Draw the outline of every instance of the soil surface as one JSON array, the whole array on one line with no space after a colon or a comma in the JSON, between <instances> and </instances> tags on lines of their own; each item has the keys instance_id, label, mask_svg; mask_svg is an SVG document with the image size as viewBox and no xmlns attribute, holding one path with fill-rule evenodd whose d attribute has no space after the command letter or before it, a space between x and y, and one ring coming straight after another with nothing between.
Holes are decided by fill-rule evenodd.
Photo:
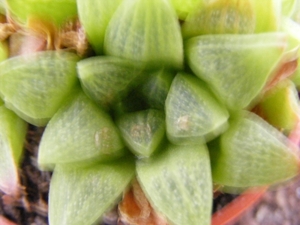
<instances>
[{"instance_id":1,"label":"soil surface","mask_svg":"<svg viewBox=\"0 0 300 225\"><path fill-rule=\"evenodd\" d=\"M21 166L20 173L22 188L22 195L19 199L14 199L0 192L0 225L48 225L48 198L49 184L51 177L51 173L38 171L37 162L37 154L39 141L43 132L43 128L38 128L33 126L29 126L28 132L25 145L25 151ZM245 214L236 222L232 225L300 225L300 177L288 183L275 188L271 188L263 197L259 203ZM105 215L104 220L98 225L116 225L118 220L117 210L115 209ZM217 198L214 204L214 208L219 208L223 205L232 200L236 196L225 195Z\"/></svg>"}]
</instances>

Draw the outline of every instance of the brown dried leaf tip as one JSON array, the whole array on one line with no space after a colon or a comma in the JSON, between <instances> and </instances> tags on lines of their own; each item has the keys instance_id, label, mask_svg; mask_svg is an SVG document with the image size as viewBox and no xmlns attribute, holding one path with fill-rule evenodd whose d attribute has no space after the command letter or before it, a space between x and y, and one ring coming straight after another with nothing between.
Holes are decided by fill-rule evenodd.
<instances>
[{"instance_id":1,"label":"brown dried leaf tip","mask_svg":"<svg viewBox=\"0 0 300 225\"><path fill-rule=\"evenodd\" d=\"M122 202L119 205L119 211L120 215L119 220L119 224L132 225L138 225L142 224L147 225L168 225L167 221L152 208L141 188L138 182L135 179L130 190L124 194Z\"/></svg>"}]
</instances>

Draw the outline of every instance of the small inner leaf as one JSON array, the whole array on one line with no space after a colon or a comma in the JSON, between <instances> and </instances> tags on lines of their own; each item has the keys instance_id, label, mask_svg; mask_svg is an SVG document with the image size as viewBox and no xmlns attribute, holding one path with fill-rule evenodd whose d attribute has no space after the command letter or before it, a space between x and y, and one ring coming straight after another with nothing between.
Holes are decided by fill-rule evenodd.
<instances>
[{"instance_id":1,"label":"small inner leaf","mask_svg":"<svg viewBox=\"0 0 300 225\"><path fill-rule=\"evenodd\" d=\"M206 84L196 77L183 73L177 74L172 83L166 102L166 118L167 134L170 141L176 144L202 143L210 140L214 138L227 129L227 121L229 114L224 106L218 102L211 91L207 88Z\"/></svg>"},{"instance_id":2,"label":"small inner leaf","mask_svg":"<svg viewBox=\"0 0 300 225\"><path fill-rule=\"evenodd\" d=\"M298 121L300 117L300 109L299 102L298 93L295 86L292 81L286 80L279 83L269 91L265 93L262 99L256 107L255 107L258 112L264 119L284 133L287 134L295 128Z\"/></svg>"},{"instance_id":3,"label":"small inner leaf","mask_svg":"<svg viewBox=\"0 0 300 225\"><path fill-rule=\"evenodd\" d=\"M150 109L149 110L139 111L134 113L126 114L122 116L118 119L117 124L127 145L133 152L139 156L144 157L149 157L158 147L161 143L165 135L165 125L164 121L165 117L163 112L158 110Z\"/></svg>"}]
</instances>

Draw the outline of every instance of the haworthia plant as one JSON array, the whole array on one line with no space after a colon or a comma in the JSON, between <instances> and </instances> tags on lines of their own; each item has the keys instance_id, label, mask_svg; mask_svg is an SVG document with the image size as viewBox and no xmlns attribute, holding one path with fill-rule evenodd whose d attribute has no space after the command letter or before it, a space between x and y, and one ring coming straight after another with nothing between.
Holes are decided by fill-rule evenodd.
<instances>
[{"instance_id":1,"label":"haworthia plant","mask_svg":"<svg viewBox=\"0 0 300 225\"><path fill-rule=\"evenodd\" d=\"M99 220L105 212L112 208L121 196L124 190L130 183L134 176L135 172L134 161L127 159L124 159L110 163L92 165L85 167L70 167L62 165L56 166L50 185L49 202L49 221L51 225L71 225L93 224Z\"/></svg>"},{"instance_id":2,"label":"haworthia plant","mask_svg":"<svg viewBox=\"0 0 300 225\"><path fill-rule=\"evenodd\" d=\"M227 129L227 121L229 114L225 106L216 99L205 83L196 77L183 73L179 73L174 79L167 97L165 111L166 109L166 118L167 134L170 141L176 144L180 144L203 143L216 137L225 130Z\"/></svg>"},{"instance_id":3,"label":"haworthia plant","mask_svg":"<svg viewBox=\"0 0 300 225\"><path fill-rule=\"evenodd\" d=\"M119 157L124 153L124 145L117 129L109 115L100 108L95 105L81 90L77 93L73 95L75 96L63 106L53 117L47 126L41 141L39 149L38 162L42 169L53 169L53 165L60 163L73 163L82 164L91 161L106 160Z\"/></svg>"},{"instance_id":4,"label":"haworthia plant","mask_svg":"<svg viewBox=\"0 0 300 225\"><path fill-rule=\"evenodd\" d=\"M46 51L45 52L35 53L28 55L14 57L4 61L0 65L0 95L5 102L6 106L12 110L23 119L32 124L39 126L44 126L57 111L65 99L71 92L78 82L76 68L76 64L79 59L76 54L64 52Z\"/></svg>"},{"instance_id":5,"label":"haworthia plant","mask_svg":"<svg viewBox=\"0 0 300 225\"><path fill-rule=\"evenodd\" d=\"M271 73L281 58L286 47L285 36L283 33L268 33L257 35L236 35L232 34L222 35L205 35L189 39L186 44L186 51L188 63L196 75L207 82L219 98L231 109L240 109L248 107L256 98L270 78Z\"/></svg>"},{"instance_id":6,"label":"haworthia plant","mask_svg":"<svg viewBox=\"0 0 300 225\"><path fill-rule=\"evenodd\" d=\"M114 14L108 25L104 43L104 52L105 54L142 62L151 67L170 67L174 69L179 69L183 67L183 46L180 28L175 11L167 0L154 0L150 1L146 0L124 0Z\"/></svg>"},{"instance_id":7,"label":"haworthia plant","mask_svg":"<svg viewBox=\"0 0 300 225\"><path fill-rule=\"evenodd\" d=\"M9 195L16 196L19 194L20 190L19 177L18 170L20 161L22 157L23 147L25 141L25 137L27 130L27 123L21 119L13 112L2 105L0 108L0 190Z\"/></svg>"},{"instance_id":8,"label":"haworthia plant","mask_svg":"<svg viewBox=\"0 0 300 225\"><path fill-rule=\"evenodd\" d=\"M137 176L143 190L154 208L159 212L166 216L170 223L175 225L190 224L197 224L208 225L210 224L212 201L212 182L210 166L210 161L207 149L205 145L199 145L177 146L169 144L161 154L147 160L140 160L137 164Z\"/></svg>"},{"instance_id":9,"label":"haworthia plant","mask_svg":"<svg viewBox=\"0 0 300 225\"><path fill-rule=\"evenodd\" d=\"M232 118L229 129L225 133L221 135L220 142L220 150L214 161L212 169L214 182L223 185L234 187L244 187L266 185L272 184L286 180L296 175L299 169L299 162L296 153L296 147L280 132L258 116L249 112L244 111Z\"/></svg>"},{"instance_id":10,"label":"haworthia plant","mask_svg":"<svg viewBox=\"0 0 300 225\"><path fill-rule=\"evenodd\" d=\"M123 138L127 145L137 156L142 157L149 157L158 147L162 142L165 135L165 117L164 112L159 110L149 109L150 110L139 111L134 113L124 114L117 120L117 124L119 128Z\"/></svg>"}]
</instances>

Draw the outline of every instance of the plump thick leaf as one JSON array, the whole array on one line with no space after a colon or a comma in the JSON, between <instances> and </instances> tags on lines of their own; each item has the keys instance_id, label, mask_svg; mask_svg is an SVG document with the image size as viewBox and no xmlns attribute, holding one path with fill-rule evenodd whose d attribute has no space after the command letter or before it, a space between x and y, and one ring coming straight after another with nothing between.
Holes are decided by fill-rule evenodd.
<instances>
[{"instance_id":1,"label":"plump thick leaf","mask_svg":"<svg viewBox=\"0 0 300 225\"><path fill-rule=\"evenodd\" d=\"M165 106L165 101L173 79L174 78L174 74L169 72L164 69L160 70L150 74L149 78L141 85L140 91L143 97L150 107L155 109L164 110Z\"/></svg>"},{"instance_id":2,"label":"plump thick leaf","mask_svg":"<svg viewBox=\"0 0 300 225\"><path fill-rule=\"evenodd\" d=\"M80 167L70 168L63 165L56 166L50 185L49 202L49 221L51 225L74 225L93 224L109 209L113 206L134 177L135 169L133 160L122 159L122 160L104 164L98 164L84 168Z\"/></svg>"},{"instance_id":3,"label":"plump thick leaf","mask_svg":"<svg viewBox=\"0 0 300 225\"><path fill-rule=\"evenodd\" d=\"M291 17L293 14L296 9L297 11L296 5L297 7L297 1L299 0L281 0L282 2L282 14L287 17Z\"/></svg>"},{"instance_id":4,"label":"plump thick leaf","mask_svg":"<svg viewBox=\"0 0 300 225\"><path fill-rule=\"evenodd\" d=\"M167 134L170 141L176 144L189 144L195 142L202 143L210 140L214 138L224 131L227 127L227 121L229 114L224 106L218 102L211 91L207 88L206 84L196 77L182 73L176 75L173 81L166 101L166 118Z\"/></svg>"},{"instance_id":5,"label":"plump thick leaf","mask_svg":"<svg viewBox=\"0 0 300 225\"><path fill-rule=\"evenodd\" d=\"M137 163L137 174L139 182L146 195L154 208L168 219L170 223L175 225L194 224L209 225L211 217L212 197L212 185L210 163L208 152L205 145L196 145L180 146L170 145L161 154L147 160L142 160Z\"/></svg>"},{"instance_id":6,"label":"plump thick leaf","mask_svg":"<svg viewBox=\"0 0 300 225\"><path fill-rule=\"evenodd\" d=\"M17 195L20 190L18 169L19 163L23 150L23 146L25 141L25 137L27 130L27 124L21 119L13 112L2 105L0 108L0 189L7 194L12 195Z\"/></svg>"},{"instance_id":7,"label":"plump thick leaf","mask_svg":"<svg viewBox=\"0 0 300 225\"><path fill-rule=\"evenodd\" d=\"M45 51L24 56L13 57L0 63L0 94L5 102L6 106L12 110L18 115L26 121L35 125L40 126L45 125L61 106L62 103L77 83L76 62L78 61L78 57L74 53Z\"/></svg>"},{"instance_id":8,"label":"plump thick leaf","mask_svg":"<svg viewBox=\"0 0 300 225\"><path fill-rule=\"evenodd\" d=\"M269 91L265 93L262 99L256 107L259 113L264 119L277 128L287 134L295 128L300 117L300 109L298 93L295 86L292 81L286 80L279 83Z\"/></svg>"},{"instance_id":9,"label":"plump thick leaf","mask_svg":"<svg viewBox=\"0 0 300 225\"><path fill-rule=\"evenodd\" d=\"M144 157L149 157L158 147L161 143L165 135L165 116L163 112L158 110L150 109L149 110L139 111L134 113L126 114L122 116L117 120L117 124L119 128L123 138L127 144L127 147L131 149L137 156Z\"/></svg>"},{"instance_id":10,"label":"plump thick leaf","mask_svg":"<svg viewBox=\"0 0 300 225\"><path fill-rule=\"evenodd\" d=\"M220 150L217 157L214 161L212 169L214 182L223 185L234 187L243 187L267 185L287 180L297 175L299 168L299 159L296 154L297 149L283 134L256 115L249 112L244 111L239 115L237 115L232 119L230 128L221 136L220 143Z\"/></svg>"},{"instance_id":11,"label":"plump thick leaf","mask_svg":"<svg viewBox=\"0 0 300 225\"><path fill-rule=\"evenodd\" d=\"M80 21L83 26L88 38L88 39L96 53L99 55L103 53L103 46L106 29L109 22L115 11L119 5L123 0L96 0L98 1L92 0L77 0L77 5Z\"/></svg>"},{"instance_id":12,"label":"plump thick leaf","mask_svg":"<svg viewBox=\"0 0 300 225\"><path fill-rule=\"evenodd\" d=\"M256 98L268 80L271 73L281 58L286 46L285 35L282 33L268 33L262 34L236 35L232 34L222 35L205 35L189 39L186 44L186 52L189 65L197 76L204 80L209 84L216 94L229 108L233 109L246 108Z\"/></svg>"},{"instance_id":13,"label":"plump thick leaf","mask_svg":"<svg viewBox=\"0 0 300 225\"><path fill-rule=\"evenodd\" d=\"M187 17L182 27L183 37L188 38L205 34L227 34L250 33L254 33L256 20L255 19L254 8L252 0L215 0L213 1L202 1L202 4L197 9L192 11Z\"/></svg>"},{"instance_id":14,"label":"plump thick leaf","mask_svg":"<svg viewBox=\"0 0 300 225\"><path fill-rule=\"evenodd\" d=\"M9 51L8 46L6 42L0 41L0 62L1 62L7 59L9 55Z\"/></svg>"},{"instance_id":15,"label":"plump thick leaf","mask_svg":"<svg viewBox=\"0 0 300 225\"><path fill-rule=\"evenodd\" d=\"M132 62L128 60L122 59L115 57L100 56L96 57L90 58L80 61L78 64L78 74L83 88L86 94L102 107L108 108L114 103L120 100L125 97L131 88L136 85L137 81L143 77L142 69L140 65Z\"/></svg>"},{"instance_id":16,"label":"plump thick leaf","mask_svg":"<svg viewBox=\"0 0 300 225\"><path fill-rule=\"evenodd\" d=\"M59 163L85 163L86 161L101 160L105 160L117 157L123 154L124 146L118 131L108 114L98 107L83 93L81 92L75 94L74 98L70 101L57 112L50 121L46 128L40 143L38 159L39 164L42 169L52 169L53 165Z\"/></svg>"},{"instance_id":17,"label":"plump thick leaf","mask_svg":"<svg viewBox=\"0 0 300 225\"><path fill-rule=\"evenodd\" d=\"M104 45L104 50L105 54L142 62L145 63L151 67L161 67L165 66L177 69L183 67L183 46L179 23L175 11L167 0L124 0L114 14L107 28Z\"/></svg>"},{"instance_id":18,"label":"plump thick leaf","mask_svg":"<svg viewBox=\"0 0 300 225\"><path fill-rule=\"evenodd\" d=\"M278 31L281 22L282 2L282 0L266 0L262 1L260 0L252 0L254 4L254 8L256 21L255 31L256 33L273 32Z\"/></svg>"},{"instance_id":19,"label":"plump thick leaf","mask_svg":"<svg viewBox=\"0 0 300 225\"><path fill-rule=\"evenodd\" d=\"M49 22L53 22L56 25L61 25L69 19L74 19L77 15L76 0L6 0L7 6L8 4L8 9L11 14L13 18L20 22L25 24L30 18L34 18Z\"/></svg>"}]
</instances>

